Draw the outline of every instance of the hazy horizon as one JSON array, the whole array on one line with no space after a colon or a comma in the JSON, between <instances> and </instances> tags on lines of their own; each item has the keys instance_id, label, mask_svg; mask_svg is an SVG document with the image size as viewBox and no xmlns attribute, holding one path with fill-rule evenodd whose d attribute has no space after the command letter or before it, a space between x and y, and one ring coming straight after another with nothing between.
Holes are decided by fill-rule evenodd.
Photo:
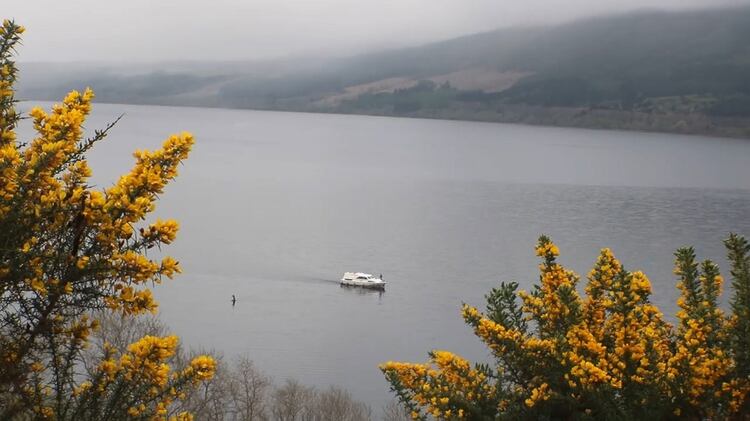
<instances>
[{"instance_id":1,"label":"hazy horizon","mask_svg":"<svg viewBox=\"0 0 750 421\"><path fill-rule=\"evenodd\" d=\"M416 0L382 0L378 2L362 1L355 5L346 0L330 0L319 2L261 0L246 2L223 0L214 2L209 9L201 2L190 1L153 3L146 0L136 0L125 4L103 3L92 0L81 0L73 4L44 0L31 3L6 4L4 17L13 19L28 28L19 56L21 62L195 62L212 61L247 62L319 56L346 56L393 48L408 47L501 28L557 24L594 16L645 10L682 10L750 5L749 0L699 0L617 1L605 3L589 0L533 0L501 4L492 0L475 0L470 4L454 0L439 0L438 7L426 8L424 2ZM198 32L192 28L206 28Z\"/></svg>"}]
</instances>

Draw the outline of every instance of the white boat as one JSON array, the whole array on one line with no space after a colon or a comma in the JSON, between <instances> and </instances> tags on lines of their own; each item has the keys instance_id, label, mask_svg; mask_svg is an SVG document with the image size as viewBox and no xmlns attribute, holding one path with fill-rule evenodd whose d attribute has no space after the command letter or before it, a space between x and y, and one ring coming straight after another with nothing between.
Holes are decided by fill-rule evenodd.
<instances>
[{"instance_id":1,"label":"white boat","mask_svg":"<svg viewBox=\"0 0 750 421\"><path fill-rule=\"evenodd\" d=\"M380 289L385 289L386 282L382 280L382 275L378 278L370 274L358 272L345 272L341 280L341 285L348 286L356 286L365 288Z\"/></svg>"}]
</instances>

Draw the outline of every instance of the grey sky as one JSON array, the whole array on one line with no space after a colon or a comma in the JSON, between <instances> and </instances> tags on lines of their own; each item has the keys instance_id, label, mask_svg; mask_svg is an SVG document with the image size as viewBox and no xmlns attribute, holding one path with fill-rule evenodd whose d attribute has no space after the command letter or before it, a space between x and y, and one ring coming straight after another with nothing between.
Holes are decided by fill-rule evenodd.
<instances>
[{"instance_id":1,"label":"grey sky","mask_svg":"<svg viewBox=\"0 0 750 421\"><path fill-rule=\"evenodd\" d=\"M720 4L734 5L749 4L750 0L137 0L120 1L99 0L2 0L2 17L11 17L29 28L19 58L23 61L90 61L227 60L240 60L315 54L348 54L379 48L410 45L486 30L522 24L553 23L590 15L646 8L669 9L701 7Z\"/></svg>"}]
</instances>

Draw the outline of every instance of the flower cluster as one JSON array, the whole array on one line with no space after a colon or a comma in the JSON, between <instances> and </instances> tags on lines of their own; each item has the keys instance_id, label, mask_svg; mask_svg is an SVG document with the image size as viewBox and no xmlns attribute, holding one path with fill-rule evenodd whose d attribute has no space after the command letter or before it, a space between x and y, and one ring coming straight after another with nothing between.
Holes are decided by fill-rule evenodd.
<instances>
[{"instance_id":1,"label":"flower cluster","mask_svg":"<svg viewBox=\"0 0 750 421\"><path fill-rule=\"evenodd\" d=\"M82 419L100 419L108 412L123 414L136 418L163 420L172 419L191 419L188 413L176 414L168 418L170 405L184 395L185 391L195 383L211 379L216 371L216 362L212 357L204 355L195 357L185 369L174 371L168 362L175 355L179 341L176 336L159 337L147 336L128 346L126 353L117 357L114 349L109 346L105 347L105 357L94 371L90 381L83 383L74 391L69 412Z\"/></svg>"},{"instance_id":2,"label":"flower cluster","mask_svg":"<svg viewBox=\"0 0 750 421\"><path fill-rule=\"evenodd\" d=\"M472 367L469 362L458 356L447 351L434 351L430 353L431 364L413 364L390 362L381 365L381 369L385 372L390 381L400 384L403 390L409 390L409 397L412 419L422 419L426 413L436 418L475 419L472 417L482 413L487 406L491 406L496 392L485 367L479 366ZM425 407L424 415L418 407Z\"/></svg>"},{"instance_id":3,"label":"flower cluster","mask_svg":"<svg viewBox=\"0 0 750 421\"><path fill-rule=\"evenodd\" d=\"M464 320L490 349L496 361L495 367L477 365L471 370L469 363L444 351L430 353L432 365L390 362L380 366L393 390L417 420L429 415L441 419L457 419L469 414L470 419L572 419L576 418L613 419L664 419L685 416L701 419L743 419L750 411L750 351L747 334L750 330L750 246L744 238L732 235L726 242L732 267L733 284L732 315L727 318L718 306L723 280L716 265L709 261L697 265L693 248L678 249L675 270L680 291L678 325L673 327L650 301L651 283L643 272L627 272L609 249L603 249L589 275L584 297L579 296L577 288L578 276L558 263L559 249L545 236L540 237L535 253L541 258L540 283L530 292L518 291L516 283L503 284L487 296L488 305L486 313L466 304L461 310Z\"/></svg>"}]
</instances>

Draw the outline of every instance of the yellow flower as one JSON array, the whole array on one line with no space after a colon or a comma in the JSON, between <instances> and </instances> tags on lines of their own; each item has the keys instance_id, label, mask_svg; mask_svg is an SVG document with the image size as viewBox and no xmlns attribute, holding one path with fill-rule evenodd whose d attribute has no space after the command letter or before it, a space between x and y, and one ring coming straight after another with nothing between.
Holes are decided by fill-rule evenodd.
<instances>
[{"instance_id":1,"label":"yellow flower","mask_svg":"<svg viewBox=\"0 0 750 421\"><path fill-rule=\"evenodd\" d=\"M215 372L216 368L216 361L211 357L206 355L202 355L195 358L190 362L190 366L195 374L195 377L199 380L208 380L212 378Z\"/></svg>"},{"instance_id":2,"label":"yellow flower","mask_svg":"<svg viewBox=\"0 0 750 421\"><path fill-rule=\"evenodd\" d=\"M76 264L77 268L82 270L83 269L86 267L89 261L90 260L88 256L82 256L77 260Z\"/></svg>"},{"instance_id":3,"label":"yellow flower","mask_svg":"<svg viewBox=\"0 0 750 421\"><path fill-rule=\"evenodd\" d=\"M193 415L187 412L182 412L177 415L171 417L170 416L169 421L193 421Z\"/></svg>"},{"instance_id":4,"label":"yellow flower","mask_svg":"<svg viewBox=\"0 0 750 421\"><path fill-rule=\"evenodd\" d=\"M33 290L42 295L46 295L47 291L47 289L45 285L40 279L36 278L35 278L30 281L30 284L33 289Z\"/></svg>"}]
</instances>

